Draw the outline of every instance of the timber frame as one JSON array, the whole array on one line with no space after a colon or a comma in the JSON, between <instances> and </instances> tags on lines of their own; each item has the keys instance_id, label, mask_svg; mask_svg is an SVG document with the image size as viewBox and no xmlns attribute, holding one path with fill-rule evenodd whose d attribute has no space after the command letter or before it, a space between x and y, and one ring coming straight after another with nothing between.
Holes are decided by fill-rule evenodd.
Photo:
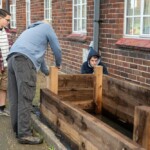
<instances>
[{"instance_id":1,"label":"timber frame","mask_svg":"<svg viewBox=\"0 0 150 150\"><path fill-rule=\"evenodd\" d=\"M102 75L102 67L96 67L95 74L89 74L91 75L83 74L68 75L62 74L58 74L57 68L53 67L51 68L50 81L47 85L48 89L41 89L41 99L40 109L43 115L49 123L54 125L62 132L72 141L78 145L78 149L85 150L138 150L145 150L141 146L136 143L132 140L123 135L100 120L89 114L84 110L92 110L96 113L101 113L103 108L106 109L113 114L118 116L120 118L133 123L134 117L134 112L135 106L139 106L141 103L149 106L149 102L145 100L149 95L149 90L141 87L137 87L133 88L132 84L128 83L120 82L116 79L105 76ZM141 95L138 99L137 97L137 102L134 102L135 94L140 94L138 92L147 93L147 95ZM129 109L129 111L124 111L123 109ZM130 98L125 101L126 97ZM131 85L128 88L127 84ZM101 86L103 81L103 87Z\"/></svg>"}]
</instances>

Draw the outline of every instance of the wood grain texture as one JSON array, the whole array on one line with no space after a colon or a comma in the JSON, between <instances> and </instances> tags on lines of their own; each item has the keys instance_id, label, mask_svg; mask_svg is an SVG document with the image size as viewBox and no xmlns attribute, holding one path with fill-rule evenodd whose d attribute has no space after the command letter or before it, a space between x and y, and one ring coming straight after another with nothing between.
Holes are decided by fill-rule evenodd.
<instances>
[{"instance_id":1,"label":"wood grain texture","mask_svg":"<svg viewBox=\"0 0 150 150\"><path fill-rule=\"evenodd\" d=\"M62 131L72 140L79 145L80 149L93 150L110 150L108 149L121 150L125 149L128 150L144 150L144 149L134 142L118 132L107 125L101 121L75 106L65 101L62 101L60 97L57 95L46 89L44 91L44 88L41 92L41 111L44 116L50 121L56 125Z\"/></svg>"},{"instance_id":2,"label":"wood grain texture","mask_svg":"<svg viewBox=\"0 0 150 150\"><path fill-rule=\"evenodd\" d=\"M144 147L146 150L150 150L150 107L146 106L137 106L135 109L134 124L133 140Z\"/></svg>"}]
</instances>

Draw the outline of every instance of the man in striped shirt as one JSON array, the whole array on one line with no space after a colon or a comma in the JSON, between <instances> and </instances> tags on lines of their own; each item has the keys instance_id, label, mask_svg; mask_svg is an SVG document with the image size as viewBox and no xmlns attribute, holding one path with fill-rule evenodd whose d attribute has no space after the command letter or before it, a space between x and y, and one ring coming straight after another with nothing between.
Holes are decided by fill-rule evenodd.
<instances>
[{"instance_id":1,"label":"man in striped shirt","mask_svg":"<svg viewBox=\"0 0 150 150\"><path fill-rule=\"evenodd\" d=\"M9 51L9 45L6 31L5 30L9 24L10 22L10 13L7 11L3 9L0 9L0 41L1 57L2 55L1 61L2 59L0 66L1 66L0 71L0 115L10 116L9 115L9 114L5 109L6 102L7 90L7 65L6 58ZM3 70L2 68L3 66Z\"/></svg>"}]
</instances>

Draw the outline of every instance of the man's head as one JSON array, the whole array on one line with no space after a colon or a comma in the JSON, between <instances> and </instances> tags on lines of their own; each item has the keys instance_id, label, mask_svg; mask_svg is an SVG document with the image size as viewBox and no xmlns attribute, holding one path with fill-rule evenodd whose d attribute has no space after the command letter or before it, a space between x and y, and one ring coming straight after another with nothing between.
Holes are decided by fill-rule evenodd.
<instances>
[{"instance_id":1,"label":"man's head","mask_svg":"<svg viewBox=\"0 0 150 150\"><path fill-rule=\"evenodd\" d=\"M0 9L0 28L2 28L7 27L10 22L10 18L11 14L7 11L3 9Z\"/></svg>"},{"instance_id":2,"label":"man's head","mask_svg":"<svg viewBox=\"0 0 150 150\"><path fill-rule=\"evenodd\" d=\"M97 56L92 56L89 61L91 67L95 67L98 63L99 61L99 57Z\"/></svg>"}]
</instances>

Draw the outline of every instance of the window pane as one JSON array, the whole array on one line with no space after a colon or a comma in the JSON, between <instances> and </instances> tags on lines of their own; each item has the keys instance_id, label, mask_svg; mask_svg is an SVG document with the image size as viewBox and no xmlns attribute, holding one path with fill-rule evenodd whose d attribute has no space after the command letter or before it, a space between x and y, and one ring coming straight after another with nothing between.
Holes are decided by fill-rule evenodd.
<instances>
[{"instance_id":1,"label":"window pane","mask_svg":"<svg viewBox=\"0 0 150 150\"><path fill-rule=\"evenodd\" d=\"M47 8L46 5L47 7L47 0L45 0L44 7Z\"/></svg>"},{"instance_id":2,"label":"window pane","mask_svg":"<svg viewBox=\"0 0 150 150\"><path fill-rule=\"evenodd\" d=\"M85 19L86 15L86 6L84 4L82 7L82 17L84 17Z\"/></svg>"},{"instance_id":3,"label":"window pane","mask_svg":"<svg viewBox=\"0 0 150 150\"><path fill-rule=\"evenodd\" d=\"M132 25L132 18L127 18L126 27L127 27L126 32L126 34L132 34L133 33L132 30L133 32Z\"/></svg>"},{"instance_id":4,"label":"window pane","mask_svg":"<svg viewBox=\"0 0 150 150\"><path fill-rule=\"evenodd\" d=\"M77 19L74 19L74 31L77 31Z\"/></svg>"},{"instance_id":5,"label":"window pane","mask_svg":"<svg viewBox=\"0 0 150 150\"><path fill-rule=\"evenodd\" d=\"M134 1L135 0L127 0L127 16L132 16L133 15Z\"/></svg>"},{"instance_id":6,"label":"window pane","mask_svg":"<svg viewBox=\"0 0 150 150\"><path fill-rule=\"evenodd\" d=\"M135 18L134 21L133 34L135 35L139 35L140 33L140 18L138 17L139 18Z\"/></svg>"},{"instance_id":7,"label":"window pane","mask_svg":"<svg viewBox=\"0 0 150 150\"><path fill-rule=\"evenodd\" d=\"M140 10L141 4L141 0L135 0L134 7L134 15L140 15L140 12L141 8Z\"/></svg>"},{"instance_id":8,"label":"window pane","mask_svg":"<svg viewBox=\"0 0 150 150\"><path fill-rule=\"evenodd\" d=\"M77 18L77 6L74 6L74 18Z\"/></svg>"},{"instance_id":9,"label":"window pane","mask_svg":"<svg viewBox=\"0 0 150 150\"><path fill-rule=\"evenodd\" d=\"M143 34L150 34L150 17L144 17L143 22Z\"/></svg>"},{"instance_id":10,"label":"window pane","mask_svg":"<svg viewBox=\"0 0 150 150\"><path fill-rule=\"evenodd\" d=\"M150 15L150 0L145 0L144 7L144 15Z\"/></svg>"},{"instance_id":11,"label":"window pane","mask_svg":"<svg viewBox=\"0 0 150 150\"><path fill-rule=\"evenodd\" d=\"M48 16L48 10L45 10L45 17L47 20Z\"/></svg>"},{"instance_id":12,"label":"window pane","mask_svg":"<svg viewBox=\"0 0 150 150\"><path fill-rule=\"evenodd\" d=\"M87 1L83 0L82 1L82 3L85 3Z\"/></svg>"},{"instance_id":13,"label":"window pane","mask_svg":"<svg viewBox=\"0 0 150 150\"><path fill-rule=\"evenodd\" d=\"M11 15L11 20L14 20L14 15Z\"/></svg>"},{"instance_id":14,"label":"window pane","mask_svg":"<svg viewBox=\"0 0 150 150\"><path fill-rule=\"evenodd\" d=\"M81 31L82 27L81 20L78 20L78 31Z\"/></svg>"},{"instance_id":15,"label":"window pane","mask_svg":"<svg viewBox=\"0 0 150 150\"><path fill-rule=\"evenodd\" d=\"M74 27L73 31L78 32L85 32L86 30L86 0L74 0L73 3L74 1L73 5L74 3L73 8L74 6L73 19Z\"/></svg>"},{"instance_id":16,"label":"window pane","mask_svg":"<svg viewBox=\"0 0 150 150\"><path fill-rule=\"evenodd\" d=\"M84 18L82 21L82 30L86 30L86 20Z\"/></svg>"},{"instance_id":17,"label":"window pane","mask_svg":"<svg viewBox=\"0 0 150 150\"><path fill-rule=\"evenodd\" d=\"M79 4L78 9L77 13L78 11L78 18L81 18L81 6Z\"/></svg>"},{"instance_id":18,"label":"window pane","mask_svg":"<svg viewBox=\"0 0 150 150\"><path fill-rule=\"evenodd\" d=\"M74 0L74 4L77 4L77 0Z\"/></svg>"}]
</instances>

